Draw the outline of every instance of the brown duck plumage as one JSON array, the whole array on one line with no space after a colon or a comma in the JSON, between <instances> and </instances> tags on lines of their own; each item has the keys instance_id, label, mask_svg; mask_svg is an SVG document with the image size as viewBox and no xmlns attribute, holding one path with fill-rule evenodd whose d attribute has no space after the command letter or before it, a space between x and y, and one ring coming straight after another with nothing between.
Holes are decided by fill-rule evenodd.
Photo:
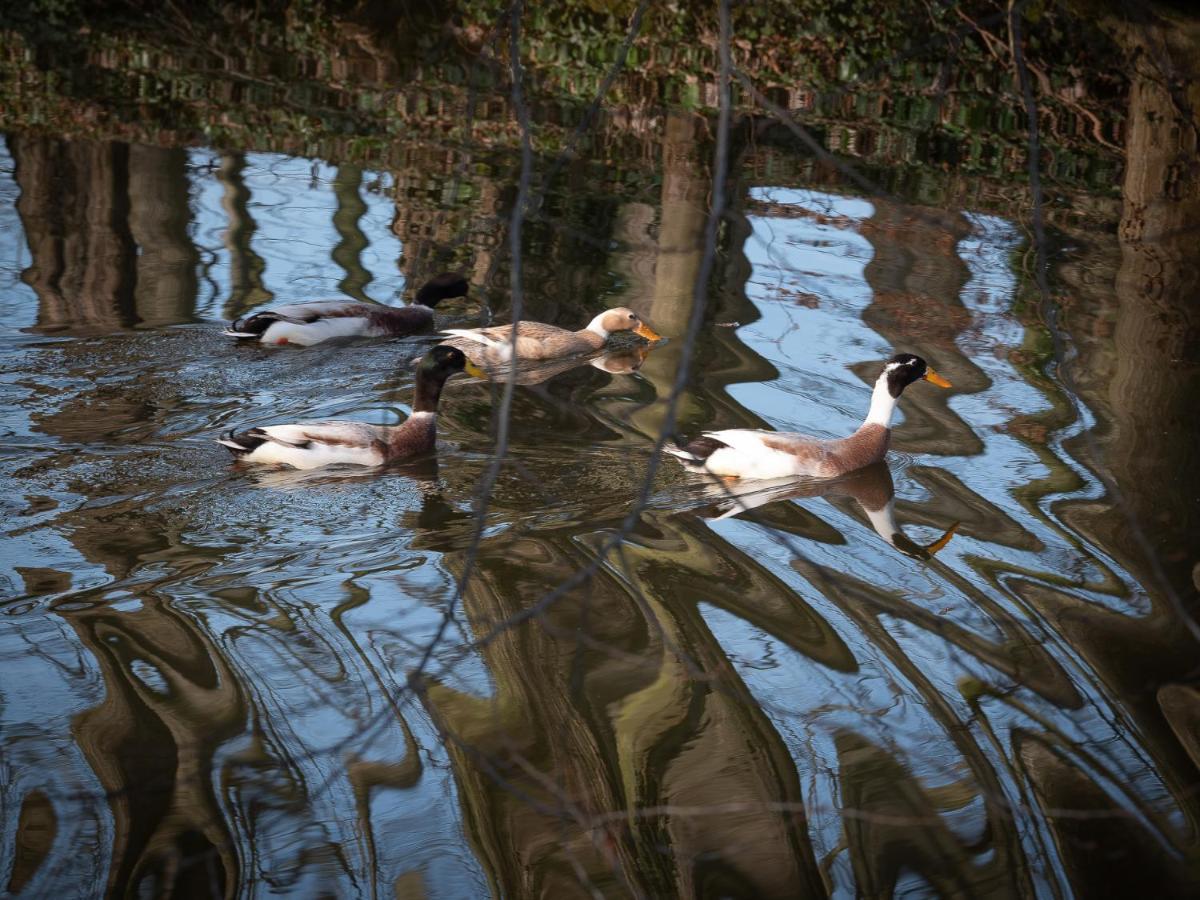
<instances>
[{"instance_id":1,"label":"brown duck plumage","mask_svg":"<svg viewBox=\"0 0 1200 900\"><path fill-rule=\"evenodd\" d=\"M412 415L400 426L385 426L349 421L306 422L253 428L240 432L230 432L218 440L241 461L308 469L337 464L368 466L378 466L432 451L436 444L436 415L443 385L452 374L464 371L477 376L484 376L459 350L447 347L435 347L422 361L417 371L415 400Z\"/></svg>"},{"instance_id":2,"label":"brown duck plumage","mask_svg":"<svg viewBox=\"0 0 1200 900\"><path fill-rule=\"evenodd\" d=\"M890 440L890 422L896 403L904 389L915 381L923 379L943 387L951 386L919 357L901 353L887 363L873 390L871 407L863 424L849 437L833 440L822 440L799 434L747 429L736 429L708 432L684 447L667 449L687 466L716 474L746 478L767 479L798 476L833 478L882 460L886 455Z\"/></svg>"},{"instance_id":3,"label":"brown duck plumage","mask_svg":"<svg viewBox=\"0 0 1200 900\"><path fill-rule=\"evenodd\" d=\"M271 345L295 344L307 346L338 337L352 337L408 336L430 330L434 322L434 308L441 300L466 295L469 286L462 276L455 273L442 273L422 286L413 305L397 307L343 300L315 301L281 306L232 321L225 334L242 340L252 340Z\"/></svg>"},{"instance_id":4,"label":"brown duck plumage","mask_svg":"<svg viewBox=\"0 0 1200 900\"><path fill-rule=\"evenodd\" d=\"M651 341L660 340L659 336L630 309L617 308L598 314L585 329L571 331L543 323L522 321L518 324L515 348L517 358L523 360L547 360L595 352L603 347L612 333L622 331L631 331ZM456 347L481 364L494 365L508 362L512 357L512 324L476 329L447 329L445 333L453 336L444 344Z\"/></svg>"}]
</instances>

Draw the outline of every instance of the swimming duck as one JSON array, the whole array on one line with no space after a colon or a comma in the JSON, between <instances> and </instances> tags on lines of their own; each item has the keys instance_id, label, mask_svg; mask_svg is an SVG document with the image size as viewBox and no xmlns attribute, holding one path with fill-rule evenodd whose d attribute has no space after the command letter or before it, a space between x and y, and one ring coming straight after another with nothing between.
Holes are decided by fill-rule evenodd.
<instances>
[{"instance_id":1,"label":"swimming duck","mask_svg":"<svg viewBox=\"0 0 1200 900\"><path fill-rule=\"evenodd\" d=\"M437 408L444 383L453 374L464 371L476 377L487 377L456 348L438 346L425 355L417 367L415 397L412 415L400 426L384 426L348 421L320 421L252 428L242 432L231 431L217 440L243 462L287 465L299 469L310 469L333 464L377 466L429 452L435 447Z\"/></svg>"},{"instance_id":2,"label":"swimming duck","mask_svg":"<svg viewBox=\"0 0 1200 900\"><path fill-rule=\"evenodd\" d=\"M407 336L429 330L434 322L434 307L443 300L466 295L469 284L460 274L447 272L432 278L418 290L414 305L396 307L346 300L315 301L282 306L233 321L223 334L243 340L256 340L264 344L279 345L294 344L309 346L332 338L352 336L376 337L383 336Z\"/></svg>"},{"instance_id":3,"label":"swimming duck","mask_svg":"<svg viewBox=\"0 0 1200 900\"><path fill-rule=\"evenodd\" d=\"M519 360L545 360L595 352L603 347L612 333L629 330L649 341L662 340L635 312L626 308L614 308L598 315L582 330L571 331L543 323L522 321L519 325L516 343L516 355ZM503 325L474 329L446 329L445 333L453 336L443 344L459 348L481 364L494 365L510 361L513 349L511 343L512 325Z\"/></svg>"},{"instance_id":4,"label":"swimming duck","mask_svg":"<svg viewBox=\"0 0 1200 900\"><path fill-rule=\"evenodd\" d=\"M736 429L708 432L685 446L665 449L692 469L704 469L713 474L745 478L766 479L796 476L831 478L853 471L883 459L889 447L891 418L898 400L904 389L915 381L924 380L944 388L951 387L950 383L932 370L922 358L907 353L894 356L885 366L875 384L869 411L862 425L850 437L834 440L821 440L798 434L748 429Z\"/></svg>"}]
</instances>

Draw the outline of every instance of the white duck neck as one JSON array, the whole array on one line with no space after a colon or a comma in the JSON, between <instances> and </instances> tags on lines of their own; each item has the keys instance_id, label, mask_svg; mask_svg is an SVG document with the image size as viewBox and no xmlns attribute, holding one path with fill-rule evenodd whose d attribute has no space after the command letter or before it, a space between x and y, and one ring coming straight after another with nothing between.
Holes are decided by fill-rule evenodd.
<instances>
[{"instance_id":1,"label":"white duck neck","mask_svg":"<svg viewBox=\"0 0 1200 900\"><path fill-rule=\"evenodd\" d=\"M879 425L885 428L889 428L897 400L889 393L886 369L877 380L872 395L871 405L863 425Z\"/></svg>"},{"instance_id":2,"label":"white duck neck","mask_svg":"<svg viewBox=\"0 0 1200 900\"><path fill-rule=\"evenodd\" d=\"M601 313L594 318L588 325L585 330L597 335L603 340L607 340L609 336L608 330L604 328L602 323L605 313Z\"/></svg>"}]
</instances>

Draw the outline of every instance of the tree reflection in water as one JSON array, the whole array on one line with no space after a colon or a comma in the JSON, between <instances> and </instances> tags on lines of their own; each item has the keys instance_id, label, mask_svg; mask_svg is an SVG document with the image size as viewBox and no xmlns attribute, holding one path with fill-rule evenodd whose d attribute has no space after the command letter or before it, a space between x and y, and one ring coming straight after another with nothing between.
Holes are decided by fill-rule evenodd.
<instances>
[{"instance_id":1,"label":"tree reflection in water","mask_svg":"<svg viewBox=\"0 0 1200 900\"><path fill-rule=\"evenodd\" d=\"M700 896L1194 894L1198 861L1196 643L1181 613L1194 611L1196 274L1187 257L1197 194L1191 128L1174 93L1195 94L1188 31L1125 23L1111 33L1133 60L1166 53L1182 75L1174 89L1142 62L1128 70L1123 129L1097 118L1101 142L1068 127L1106 109L1060 92L1045 105L1053 296L1073 357L1052 358L1020 227L1030 203L1020 153L987 170L988 153L926 166L936 122L972 119L974 94L947 92L926 130L896 131L907 95L775 92L840 157L812 157L766 116L738 107L722 229L692 373L680 396L680 429L767 427L840 435L859 420L879 361L901 348L934 360L958 390L907 396L891 462L831 484L707 484L665 467L619 550L600 557L631 511L676 377L699 272L712 178L711 121L677 104L660 116L632 82L571 159L539 143L537 192L522 242L527 317L569 326L600 306L630 305L676 341L517 374L508 455L479 524L472 499L491 458L495 388L450 383L438 458L384 472L243 472L228 467L209 438L252 417L397 419L412 393L409 365L429 343L376 341L286 351L228 346L207 323L285 299L348 295L393 303L430 272L461 265L495 321L508 315L508 233L516 169L504 80L485 64L467 69L475 118L465 127L466 81L415 80L390 102L446 126L447 138L414 127L374 166L344 137L290 157L296 137L241 141L241 150L180 149L13 128L0 180L6 296L0 301L6 522L0 633L0 883L13 894L573 895ZM340 77L397 80L406 65L359 32L335 64ZM576 121L582 97L540 104L561 73L548 62L532 91L539 140ZM417 670L467 568L474 571L442 643ZM856 155L857 170L887 188L870 196L839 172ZM296 91L259 71L264 109ZM1019 126L967 133L1024 148ZM997 99L981 119L1002 124L1013 109ZM1123 165L1120 197L1096 186ZM563 580L591 566L595 576L564 592ZM342 87L331 86L329 109L344 115Z\"/></svg>"}]
</instances>

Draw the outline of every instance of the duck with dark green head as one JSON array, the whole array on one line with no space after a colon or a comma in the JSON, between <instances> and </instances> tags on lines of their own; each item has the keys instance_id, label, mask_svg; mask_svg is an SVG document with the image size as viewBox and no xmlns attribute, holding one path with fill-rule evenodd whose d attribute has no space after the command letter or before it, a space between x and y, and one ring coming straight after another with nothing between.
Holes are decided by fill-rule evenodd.
<instances>
[{"instance_id":1,"label":"duck with dark green head","mask_svg":"<svg viewBox=\"0 0 1200 900\"><path fill-rule=\"evenodd\" d=\"M241 462L282 465L308 470L331 465L379 466L431 452L436 446L436 418L443 385L453 375L462 371L480 379L487 376L456 348L437 346L423 357L417 368L413 413L399 426L374 425L351 421L320 421L258 427L239 432L231 431L217 440Z\"/></svg>"},{"instance_id":2,"label":"duck with dark green head","mask_svg":"<svg viewBox=\"0 0 1200 900\"><path fill-rule=\"evenodd\" d=\"M469 284L459 273L445 272L429 280L417 292L414 304L398 307L348 300L310 301L272 308L232 321L224 334L242 341L251 341L269 345L290 345L310 346L333 338L390 336L402 337L430 331L434 323L434 307L443 300L466 296Z\"/></svg>"}]
</instances>

